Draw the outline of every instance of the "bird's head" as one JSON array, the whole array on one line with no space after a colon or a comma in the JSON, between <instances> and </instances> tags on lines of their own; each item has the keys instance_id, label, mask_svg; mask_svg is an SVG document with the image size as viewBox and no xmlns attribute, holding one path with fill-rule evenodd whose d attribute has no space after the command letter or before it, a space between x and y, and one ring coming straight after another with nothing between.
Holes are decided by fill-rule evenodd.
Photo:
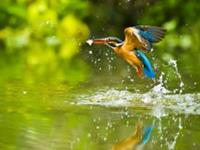
<instances>
[{"instance_id":1,"label":"bird's head","mask_svg":"<svg viewBox=\"0 0 200 150\"><path fill-rule=\"evenodd\" d=\"M90 39L86 41L89 45L106 45L111 48L114 49L121 46L123 43L123 41L118 38L114 37L105 37L107 38L94 39Z\"/></svg>"}]
</instances>

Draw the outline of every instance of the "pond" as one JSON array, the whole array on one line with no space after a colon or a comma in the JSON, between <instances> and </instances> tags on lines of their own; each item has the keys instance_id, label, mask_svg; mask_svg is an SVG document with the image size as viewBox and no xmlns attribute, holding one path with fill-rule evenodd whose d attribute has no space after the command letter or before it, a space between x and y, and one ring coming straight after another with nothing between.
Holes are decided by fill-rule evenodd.
<instances>
[{"instance_id":1,"label":"pond","mask_svg":"<svg viewBox=\"0 0 200 150\"><path fill-rule=\"evenodd\" d=\"M105 86L98 87L83 85L72 87L65 84L55 85L38 84L37 86L29 86L16 82L12 82L1 88L0 103L1 108L0 121L0 149L5 150L85 150L111 150L116 143L133 135L136 126L140 122L145 126L153 126L152 134L149 141L143 148L146 150L173 150L177 149L182 150L200 150L200 128L199 124L200 116L200 93L181 93L177 94L169 91L162 86L162 84L157 84L146 92L142 92L129 87Z\"/></svg>"}]
</instances>

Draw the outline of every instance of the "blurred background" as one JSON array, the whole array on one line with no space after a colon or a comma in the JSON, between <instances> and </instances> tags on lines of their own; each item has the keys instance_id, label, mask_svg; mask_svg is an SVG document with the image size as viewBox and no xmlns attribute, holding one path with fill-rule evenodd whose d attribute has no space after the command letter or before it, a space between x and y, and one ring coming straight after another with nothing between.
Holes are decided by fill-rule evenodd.
<instances>
[{"instance_id":1,"label":"blurred background","mask_svg":"<svg viewBox=\"0 0 200 150\"><path fill-rule=\"evenodd\" d=\"M200 73L198 70L200 66L200 55L199 51L200 47L200 21L199 16L200 8L198 0L169 0L167 1L155 0L63 0L6 0L0 4L0 81L1 85L11 82L22 82L26 84L45 83L62 83L75 85L81 83L100 84L104 83L111 84L117 84L137 82L153 82L146 78L141 81L137 78L134 70L126 63L117 57L109 48L102 46L96 46L90 47L84 42L89 38L93 38L109 36L116 36L122 39L124 38L123 31L125 27L143 24L150 25L161 26L168 30L165 39L154 47L154 52L148 55L153 63L157 73L157 78L163 73L169 88L174 88L180 79L177 74L177 69L171 65L177 65L172 62L177 62L178 71L181 75L185 85L189 85L188 88L195 91L199 89L199 79Z\"/></svg>"}]
</instances>

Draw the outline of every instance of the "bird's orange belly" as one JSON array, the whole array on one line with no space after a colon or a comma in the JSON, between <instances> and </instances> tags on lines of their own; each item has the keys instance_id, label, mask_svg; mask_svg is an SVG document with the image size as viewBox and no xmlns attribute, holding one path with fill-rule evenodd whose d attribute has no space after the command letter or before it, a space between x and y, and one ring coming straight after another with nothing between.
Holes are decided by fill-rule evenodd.
<instances>
[{"instance_id":1,"label":"bird's orange belly","mask_svg":"<svg viewBox=\"0 0 200 150\"><path fill-rule=\"evenodd\" d=\"M141 62L134 53L135 52L130 51L127 51L119 53L120 56L130 64L133 66L140 66L143 64Z\"/></svg>"},{"instance_id":2,"label":"bird's orange belly","mask_svg":"<svg viewBox=\"0 0 200 150\"><path fill-rule=\"evenodd\" d=\"M143 68L142 70L143 66L143 65L142 63L134 53L133 51L122 51L122 52L117 54L120 56L133 67L135 68L138 76L141 77L143 74L143 70L142 72Z\"/></svg>"}]
</instances>

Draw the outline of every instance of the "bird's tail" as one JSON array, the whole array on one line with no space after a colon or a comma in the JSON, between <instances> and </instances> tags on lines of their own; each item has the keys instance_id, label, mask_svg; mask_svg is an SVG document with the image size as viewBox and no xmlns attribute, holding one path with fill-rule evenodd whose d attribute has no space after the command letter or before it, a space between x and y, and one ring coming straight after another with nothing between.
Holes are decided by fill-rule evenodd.
<instances>
[{"instance_id":1,"label":"bird's tail","mask_svg":"<svg viewBox=\"0 0 200 150\"><path fill-rule=\"evenodd\" d=\"M144 130L143 136L141 141L140 144L140 145L144 145L149 141L153 130L153 126L147 126L149 127L145 127Z\"/></svg>"},{"instance_id":2,"label":"bird's tail","mask_svg":"<svg viewBox=\"0 0 200 150\"><path fill-rule=\"evenodd\" d=\"M150 139L153 129L153 126L148 126L144 128L143 134L142 138L140 142L137 146L136 150L143 150L144 149L146 144L147 144Z\"/></svg>"},{"instance_id":3,"label":"bird's tail","mask_svg":"<svg viewBox=\"0 0 200 150\"><path fill-rule=\"evenodd\" d=\"M151 78L155 78L155 73L150 61L149 60L142 51L138 50L136 50L136 54L137 56L142 62L144 66L144 73L147 77Z\"/></svg>"}]
</instances>

